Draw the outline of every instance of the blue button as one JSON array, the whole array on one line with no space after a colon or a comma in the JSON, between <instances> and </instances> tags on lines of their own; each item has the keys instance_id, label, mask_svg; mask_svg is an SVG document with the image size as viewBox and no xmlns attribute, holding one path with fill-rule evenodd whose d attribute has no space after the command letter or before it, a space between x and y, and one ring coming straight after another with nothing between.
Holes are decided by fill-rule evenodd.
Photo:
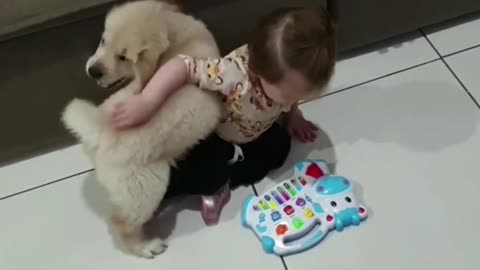
<instances>
[{"instance_id":1,"label":"blue button","mask_svg":"<svg viewBox=\"0 0 480 270\"><path fill-rule=\"evenodd\" d=\"M264 213L261 213L259 216L259 222L262 223L264 222L266 217Z\"/></svg>"},{"instance_id":2,"label":"blue button","mask_svg":"<svg viewBox=\"0 0 480 270\"><path fill-rule=\"evenodd\" d=\"M266 226L256 225L256 230L261 234L263 234L267 232L267 228Z\"/></svg>"},{"instance_id":3,"label":"blue button","mask_svg":"<svg viewBox=\"0 0 480 270\"><path fill-rule=\"evenodd\" d=\"M264 236L261 240L263 248L266 253L271 254L274 252L275 245L275 241L270 237Z\"/></svg>"},{"instance_id":4,"label":"blue button","mask_svg":"<svg viewBox=\"0 0 480 270\"><path fill-rule=\"evenodd\" d=\"M320 204L316 203L314 203L313 206L315 212L319 214L325 213L324 212L324 211Z\"/></svg>"},{"instance_id":5,"label":"blue button","mask_svg":"<svg viewBox=\"0 0 480 270\"><path fill-rule=\"evenodd\" d=\"M281 219L281 215L278 211L274 211L271 215L272 221L275 222Z\"/></svg>"}]
</instances>

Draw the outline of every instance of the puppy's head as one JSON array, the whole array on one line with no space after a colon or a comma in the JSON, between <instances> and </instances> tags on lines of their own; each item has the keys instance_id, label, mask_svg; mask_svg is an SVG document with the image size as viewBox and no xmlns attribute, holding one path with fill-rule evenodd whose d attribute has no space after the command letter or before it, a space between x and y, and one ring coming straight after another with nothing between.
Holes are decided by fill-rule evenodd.
<instances>
[{"instance_id":1,"label":"puppy's head","mask_svg":"<svg viewBox=\"0 0 480 270\"><path fill-rule=\"evenodd\" d=\"M134 81L139 81L143 86L156 69L159 58L169 47L168 32L165 23L162 23L162 14L171 8L159 2L151 1L140 1L122 5L113 9L107 16L105 23L105 29L100 42L96 51L88 60L86 66L87 75L96 81L102 88L117 89L125 86Z\"/></svg>"}]
</instances>

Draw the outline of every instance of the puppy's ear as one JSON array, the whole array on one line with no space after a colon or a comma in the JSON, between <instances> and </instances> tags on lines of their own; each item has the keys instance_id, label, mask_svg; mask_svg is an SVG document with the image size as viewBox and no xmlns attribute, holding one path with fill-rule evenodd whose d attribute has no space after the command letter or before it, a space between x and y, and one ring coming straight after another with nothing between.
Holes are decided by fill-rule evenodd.
<instances>
[{"instance_id":1,"label":"puppy's ear","mask_svg":"<svg viewBox=\"0 0 480 270\"><path fill-rule=\"evenodd\" d=\"M131 47L126 50L126 57L135 63L140 59L156 62L161 55L167 50L170 45L169 41L165 35L160 34L156 39L146 40L137 43L139 44L135 47Z\"/></svg>"},{"instance_id":2,"label":"puppy's ear","mask_svg":"<svg viewBox=\"0 0 480 270\"><path fill-rule=\"evenodd\" d=\"M123 50L123 53L127 59L128 59L134 63L136 63L143 52L143 51L147 50L146 46L145 46L138 44L141 46L131 47L127 48Z\"/></svg>"}]
</instances>

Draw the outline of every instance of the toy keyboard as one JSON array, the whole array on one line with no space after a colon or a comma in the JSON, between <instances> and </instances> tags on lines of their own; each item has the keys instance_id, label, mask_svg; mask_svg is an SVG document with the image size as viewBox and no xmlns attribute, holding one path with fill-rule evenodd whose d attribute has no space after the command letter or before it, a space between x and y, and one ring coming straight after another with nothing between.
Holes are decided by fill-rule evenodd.
<instances>
[{"instance_id":1,"label":"toy keyboard","mask_svg":"<svg viewBox=\"0 0 480 270\"><path fill-rule=\"evenodd\" d=\"M289 255L309 249L323 240L330 230L335 229L340 232L346 227L352 225L359 225L367 216L366 208L357 204L350 181L343 177L330 175L326 162L320 161L303 161L295 165L294 177L284 181L271 188L259 196L249 196L244 204L242 214L242 226L253 230L262 243L263 249L268 253L280 255Z\"/></svg>"}]
</instances>

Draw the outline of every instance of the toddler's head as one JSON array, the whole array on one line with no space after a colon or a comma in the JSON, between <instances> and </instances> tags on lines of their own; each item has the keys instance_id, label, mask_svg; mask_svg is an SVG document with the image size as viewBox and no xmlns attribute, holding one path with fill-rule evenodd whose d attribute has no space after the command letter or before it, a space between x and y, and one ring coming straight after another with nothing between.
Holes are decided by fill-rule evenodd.
<instances>
[{"instance_id":1,"label":"toddler's head","mask_svg":"<svg viewBox=\"0 0 480 270\"><path fill-rule=\"evenodd\" d=\"M325 10L321 8L310 8L296 7L278 9L260 20L248 45L249 53L249 69L258 76L266 95L274 101L281 104L290 105L309 95L316 89L323 89L331 78L335 66L336 44L336 32L332 20Z\"/></svg>"}]
</instances>

